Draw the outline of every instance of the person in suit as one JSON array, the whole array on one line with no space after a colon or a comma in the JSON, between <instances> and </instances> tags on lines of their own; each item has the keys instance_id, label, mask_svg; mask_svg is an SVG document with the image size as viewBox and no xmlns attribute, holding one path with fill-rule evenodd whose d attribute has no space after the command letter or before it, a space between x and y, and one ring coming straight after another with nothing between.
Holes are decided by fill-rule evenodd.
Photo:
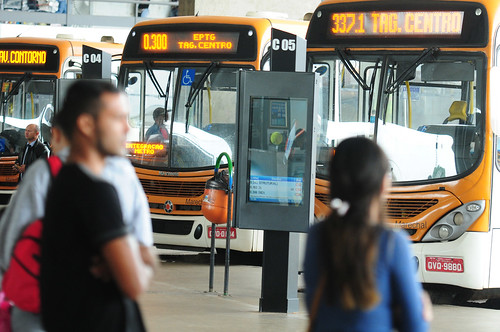
<instances>
[{"instance_id":1,"label":"person in suit","mask_svg":"<svg viewBox=\"0 0 500 332\"><path fill-rule=\"evenodd\" d=\"M25 136L27 143L21 150L19 154L17 163L13 167L20 175L20 181L28 168L36 159L41 158L47 158L49 155L49 149L38 139L40 130L38 125L34 124L29 124L25 130Z\"/></svg>"}]
</instances>

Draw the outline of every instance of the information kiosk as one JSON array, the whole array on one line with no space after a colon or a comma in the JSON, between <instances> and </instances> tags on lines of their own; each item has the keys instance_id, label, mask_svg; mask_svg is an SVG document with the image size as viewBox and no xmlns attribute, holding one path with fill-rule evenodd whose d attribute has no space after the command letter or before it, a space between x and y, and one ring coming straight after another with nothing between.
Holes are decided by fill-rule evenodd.
<instances>
[{"instance_id":1,"label":"information kiosk","mask_svg":"<svg viewBox=\"0 0 500 332\"><path fill-rule=\"evenodd\" d=\"M309 225L313 220L314 206L315 160L315 124L314 95L315 73L272 72L242 71L239 75L239 91L238 145L237 143L235 221L238 228L265 230L262 293L259 310L273 312L298 312L297 284L298 278L298 233L291 232L307 232Z\"/></svg>"}]
</instances>

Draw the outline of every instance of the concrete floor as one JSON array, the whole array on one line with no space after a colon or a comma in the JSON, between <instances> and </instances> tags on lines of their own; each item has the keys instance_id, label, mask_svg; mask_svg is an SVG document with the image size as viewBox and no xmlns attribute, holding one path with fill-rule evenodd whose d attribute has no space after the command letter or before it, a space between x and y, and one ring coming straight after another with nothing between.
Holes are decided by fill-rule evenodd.
<instances>
[{"instance_id":1,"label":"concrete floor","mask_svg":"<svg viewBox=\"0 0 500 332\"><path fill-rule=\"evenodd\" d=\"M199 261L185 262L182 258L178 261L173 261L175 255L162 262L160 267L156 272L154 281L148 292L141 297L140 302L144 318L149 332L174 331L305 331L307 327L307 316L303 301L303 294L299 292L299 298L301 305L299 312L291 314L271 313L259 313L260 284L261 280L261 267L256 266L240 265L231 266L229 274L229 296L222 295L224 288L224 263L216 266L214 276L214 293L208 293L209 275L209 267L206 255L202 255Z\"/></svg>"},{"instance_id":2,"label":"concrete floor","mask_svg":"<svg viewBox=\"0 0 500 332\"><path fill-rule=\"evenodd\" d=\"M273 313L259 313L259 306L261 275L261 267L249 265L237 265L245 262L237 262L230 267L229 296L223 296L224 274L223 262L216 266L214 284L215 293L208 293L208 282L209 274L208 255L190 255L188 259L183 256L169 256L161 264L150 289L140 300L142 311L149 332L178 331L277 331L281 332L292 331L306 331L308 319L304 304L304 293L298 294L301 305L298 313L289 314ZM466 306L434 305L434 320L431 325L431 332L451 331L458 332L480 331L487 332L500 331L500 302L493 306L478 305L470 304ZM303 285L299 282L299 287Z\"/></svg>"}]
</instances>

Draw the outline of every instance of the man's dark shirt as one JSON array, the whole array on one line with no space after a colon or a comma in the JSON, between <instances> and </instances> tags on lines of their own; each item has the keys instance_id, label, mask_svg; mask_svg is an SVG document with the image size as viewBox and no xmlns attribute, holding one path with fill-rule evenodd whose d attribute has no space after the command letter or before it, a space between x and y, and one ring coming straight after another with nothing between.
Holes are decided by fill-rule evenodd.
<instances>
[{"instance_id":1,"label":"man's dark shirt","mask_svg":"<svg viewBox=\"0 0 500 332\"><path fill-rule=\"evenodd\" d=\"M26 165L26 170L28 169L29 165L33 163L36 159L41 158L47 158L49 155L49 151L47 147L41 142L37 139L34 143L33 147L26 145L22 148L18 156L18 161L19 165Z\"/></svg>"},{"instance_id":2,"label":"man's dark shirt","mask_svg":"<svg viewBox=\"0 0 500 332\"><path fill-rule=\"evenodd\" d=\"M145 331L137 304L122 293L114 280L105 282L94 277L90 272L93 257L100 255L101 248L110 241L126 235L127 231L123 221L117 194L111 185L90 174L80 166L73 164L63 167L53 183L47 197L46 214L43 221L41 269L41 304L43 325L49 331L121 331Z\"/></svg>"}]
</instances>

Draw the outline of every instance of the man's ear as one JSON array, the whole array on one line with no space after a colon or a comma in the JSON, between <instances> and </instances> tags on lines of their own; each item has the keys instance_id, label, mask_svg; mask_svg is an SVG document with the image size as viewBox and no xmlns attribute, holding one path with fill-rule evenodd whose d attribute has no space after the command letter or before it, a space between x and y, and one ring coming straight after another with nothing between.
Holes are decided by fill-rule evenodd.
<instances>
[{"instance_id":1,"label":"man's ear","mask_svg":"<svg viewBox=\"0 0 500 332\"><path fill-rule=\"evenodd\" d=\"M77 119L76 124L77 130L81 132L84 135L88 137L94 137L95 135L95 129L96 125L95 120L93 116L87 113L85 113L80 115Z\"/></svg>"}]
</instances>

